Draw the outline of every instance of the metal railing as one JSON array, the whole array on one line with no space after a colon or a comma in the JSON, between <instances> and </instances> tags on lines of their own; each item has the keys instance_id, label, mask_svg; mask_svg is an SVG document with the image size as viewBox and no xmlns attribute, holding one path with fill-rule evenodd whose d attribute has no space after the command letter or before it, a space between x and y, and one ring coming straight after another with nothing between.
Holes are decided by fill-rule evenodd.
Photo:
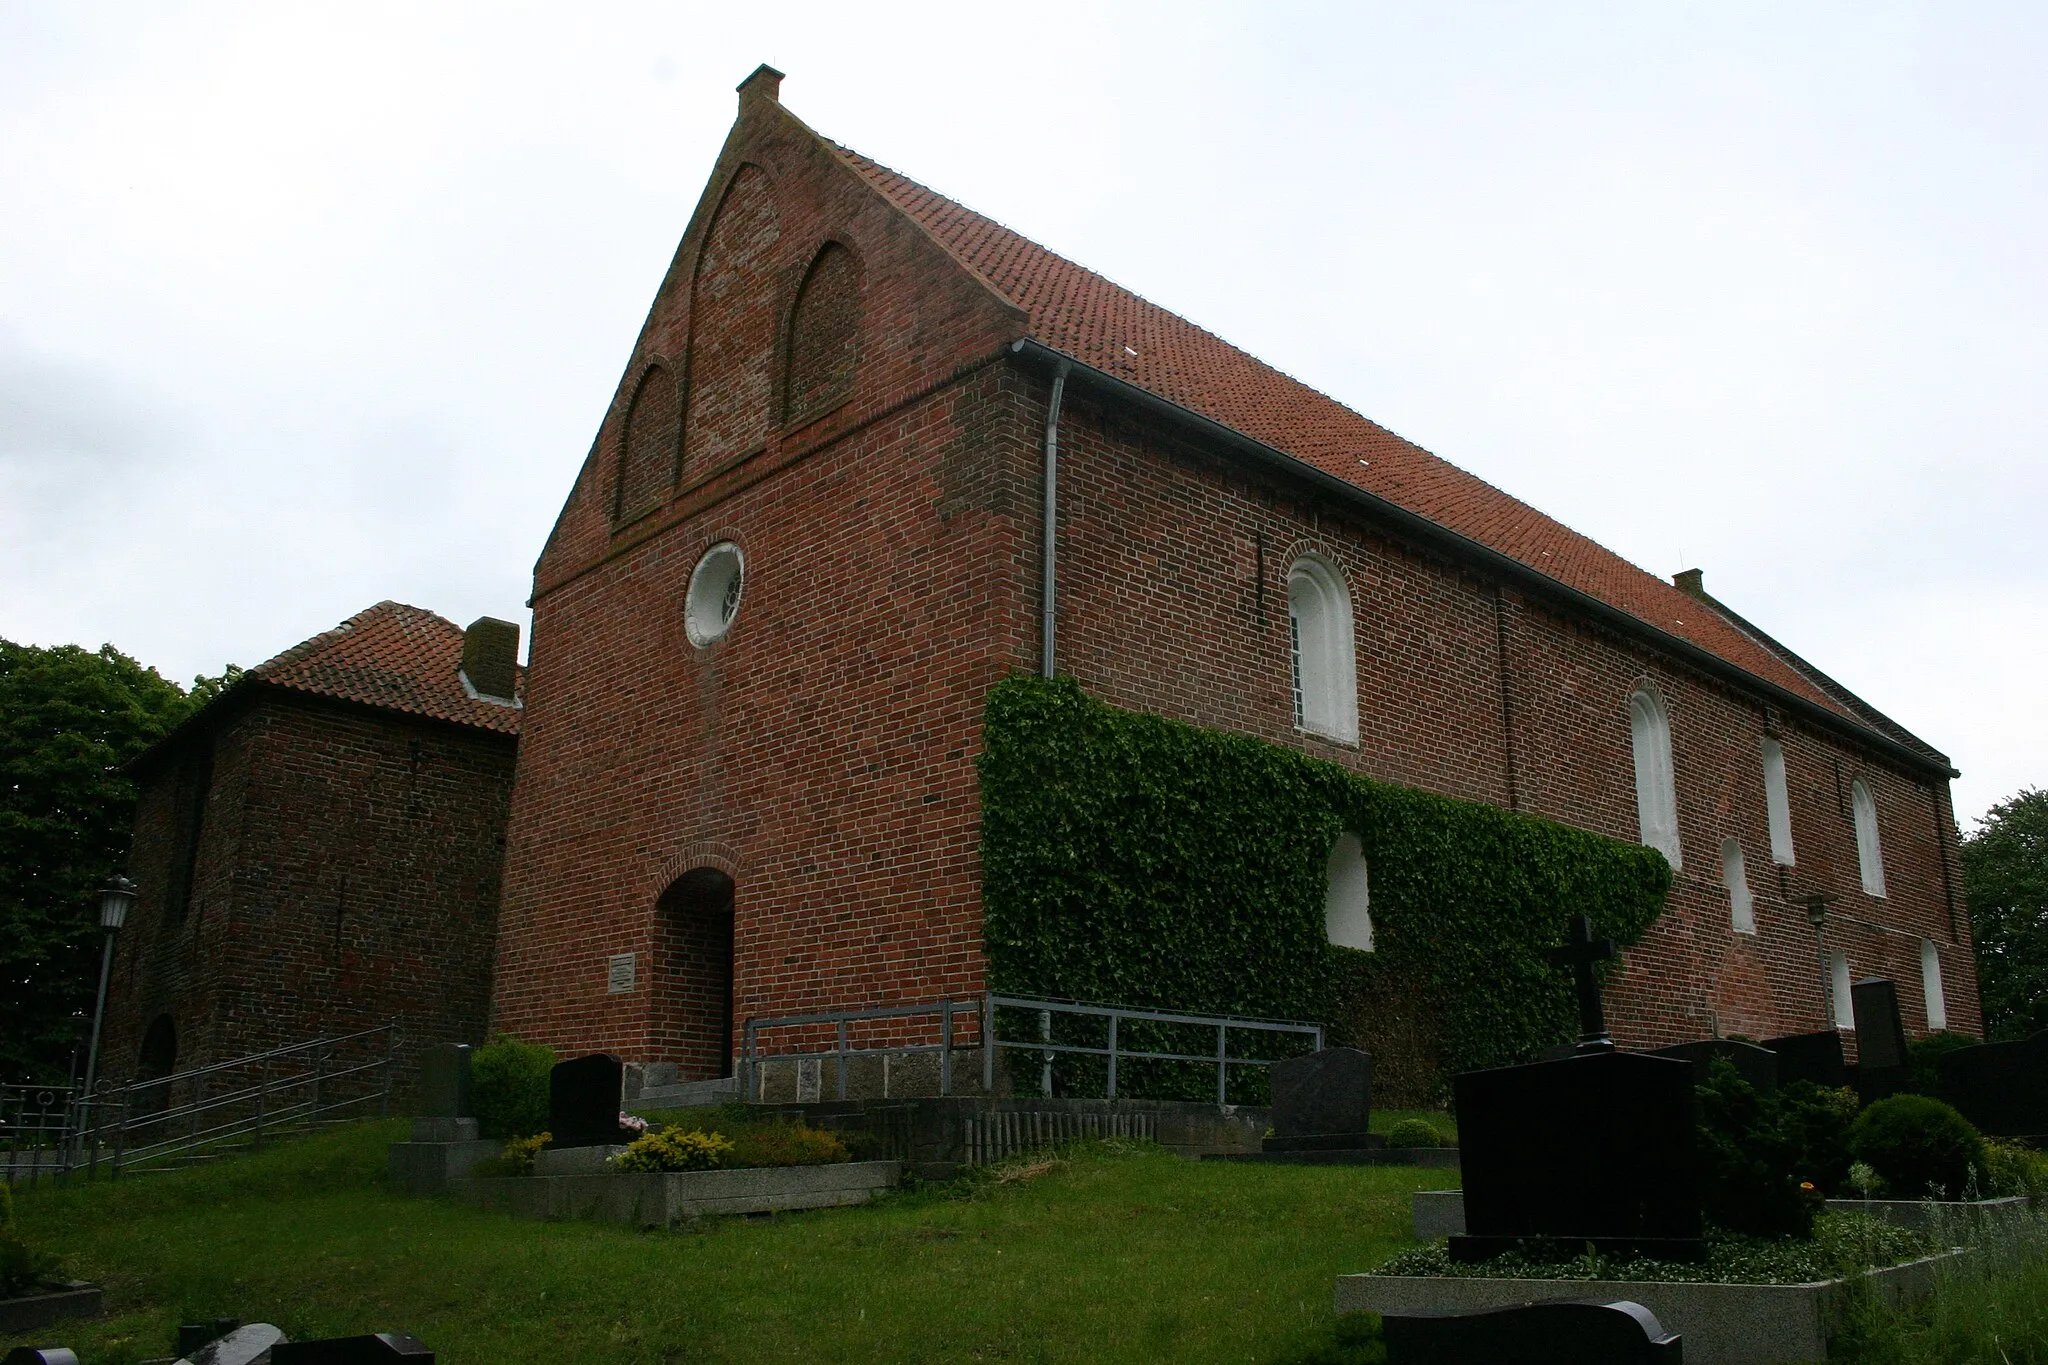
<instances>
[{"instance_id":1,"label":"metal railing","mask_svg":"<svg viewBox=\"0 0 2048 1365\"><path fill-rule=\"evenodd\" d=\"M748 1019L742 1031L741 1094L755 1101L764 1100L764 1062L835 1062L837 1099L847 1099L849 1062L856 1057L938 1054L939 1095L953 1094L954 1052L964 1048L980 1049L983 1093L994 1094L998 1054L1006 1049L1040 1056L1040 1091L1049 1098L1053 1092L1053 1063L1056 1055L1103 1057L1106 1064L1106 1099L1117 1099L1120 1063L1135 1061L1211 1065L1216 1068L1216 1103L1227 1105L1232 1068L1270 1068L1280 1057L1232 1055L1232 1035L1293 1035L1308 1038L1316 1051L1323 1047L1322 1024L1192 1014L1075 1002L1003 996L992 993L966 999L870 1010L827 1011ZM1152 1030L1191 1027L1216 1031L1214 1052L1193 1053L1127 1046L1126 1026L1132 1023ZM939 1041L923 1043L894 1041L859 1046L850 1032L871 1021L932 1018L939 1021ZM763 1033L797 1028L815 1036L828 1026L833 1030L830 1047L776 1052L764 1050ZM1056 1016L1101 1020L1107 1035L1102 1046L1054 1040L1053 1021ZM1025 1011L1037 1019L1037 1038L1002 1038L998 1010ZM972 1037L962 1040L959 1026L966 1018L976 1021Z\"/></svg>"},{"instance_id":2,"label":"metal railing","mask_svg":"<svg viewBox=\"0 0 2048 1365\"><path fill-rule=\"evenodd\" d=\"M396 1064L397 1029L389 1024L350 1034L314 1040L164 1076L99 1087L90 1096L58 1087L0 1086L0 1138L7 1182L99 1174L103 1166L111 1176L245 1140L257 1148L284 1132L300 1131L353 1110L388 1115Z\"/></svg>"}]
</instances>

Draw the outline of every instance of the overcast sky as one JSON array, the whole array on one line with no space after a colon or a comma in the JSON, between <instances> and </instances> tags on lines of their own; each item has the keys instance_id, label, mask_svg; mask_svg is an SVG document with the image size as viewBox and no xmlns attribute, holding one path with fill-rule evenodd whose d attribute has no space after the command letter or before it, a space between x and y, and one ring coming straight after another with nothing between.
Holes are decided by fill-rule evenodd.
<instances>
[{"instance_id":1,"label":"overcast sky","mask_svg":"<svg viewBox=\"0 0 2048 1365\"><path fill-rule=\"evenodd\" d=\"M1661 574L1699 565L1710 590L1953 757L1963 822L2023 786L2048 784L2048 461L2043 461L2048 5L1650 4L1034 5L81 5L0 0L0 636L41 644L110 642L177 679L260 660L379 599L521 620L532 568L735 111L734 85L762 60L788 72L783 102L812 125L1209 328Z\"/></svg>"}]
</instances>

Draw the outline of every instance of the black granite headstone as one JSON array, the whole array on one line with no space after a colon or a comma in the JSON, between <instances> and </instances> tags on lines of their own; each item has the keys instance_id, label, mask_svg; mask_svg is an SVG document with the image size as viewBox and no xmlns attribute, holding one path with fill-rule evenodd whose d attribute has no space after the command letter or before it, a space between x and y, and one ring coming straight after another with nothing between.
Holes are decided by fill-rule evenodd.
<instances>
[{"instance_id":1,"label":"black granite headstone","mask_svg":"<svg viewBox=\"0 0 2048 1365\"><path fill-rule=\"evenodd\" d=\"M1694 1081L1696 1085L1704 1081L1710 1066L1716 1059L1725 1058L1733 1063L1742 1079L1761 1092L1774 1092L1778 1088L1779 1070L1777 1054L1759 1045L1727 1039L1705 1039L1653 1050L1649 1055L1676 1058L1692 1062L1695 1066Z\"/></svg>"},{"instance_id":2,"label":"black granite headstone","mask_svg":"<svg viewBox=\"0 0 2048 1365\"><path fill-rule=\"evenodd\" d=\"M2048 1137L2048 1030L2019 1041L1986 1044L1949 1051L1938 1059L1937 1068L1942 1096L1983 1133L2008 1137Z\"/></svg>"},{"instance_id":3,"label":"black granite headstone","mask_svg":"<svg viewBox=\"0 0 2048 1365\"><path fill-rule=\"evenodd\" d=\"M359 1336L279 1344L271 1349L270 1365L390 1365L396 1361L406 1365L434 1365L435 1353L414 1337L403 1333L379 1333Z\"/></svg>"},{"instance_id":4,"label":"black granite headstone","mask_svg":"<svg viewBox=\"0 0 2048 1365\"><path fill-rule=\"evenodd\" d=\"M1272 1070L1273 1137L1265 1140L1264 1150L1277 1152L1334 1149L1357 1149L1380 1145L1380 1139L1369 1134L1372 1063L1369 1053L1349 1048L1332 1048L1277 1063Z\"/></svg>"},{"instance_id":5,"label":"black granite headstone","mask_svg":"<svg viewBox=\"0 0 2048 1365\"><path fill-rule=\"evenodd\" d=\"M1894 981L1883 978L1868 978L1854 983L1851 991L1860 1070L1886 1071L1904 1068L1907 1062L1907 1043Z\"/></svg>"},{"instance_id":6,"label":"black granite headstone","mask_svg":"<svg viewBox=\"0 0 2048 1365\"><path fill-rule=\"evenodd\" d=\"M1763 1045L1778 1055L1778 1074L1781 1085L1797 1081L1808 1081L1829 1088L1846 1087L1850 1081L1840 1035L1835 1029L1814 1033L1789 1036L1768 1040Z\"/></svg>"},{"instance_id":7,"label":"black granite headstone","mask_svg":"<svg viewBox=\"0 0 2048 1365\"><path fill-rule=\"evenodd\" d=\"M1381 1322L1387 1365L1683 1365L1681 1337L1667 1332L1649 1309L1629 1301L1551 1300L1470 1313L1436 1312L1385 1315Z\"/></svg>"},{"instance_id":8,"label":"black granite headstone","mask_svg":"<svg viewBox=\"0 0 2048 1365\"><path fill-rule=\"evenodd\" d=\"M470 1101L471 1049L467 1044L440 1044L428 1048L422 1055L420 1116L435 1118L474 1118Z\"/></svg>"},{"instance_id":9,"label":"black granite headstone","mask_svg":"<svg viewBox=\"0 0 2048 1365\"><path fill-rule=\"evenodd\" d=\"M1695 1151L1692 1062L1610 1050L1588 1050L1568 1059L1462 1074L1455 1078L1467 1232L1449 1243L1453 1260L1482 1260L1534 1239L1555 1239L1576 1246L1590 1243L1603 1252L1692 1260L1705 1252Z\"/></svg>"},{"instance_id":10,"label":"black granite headstone","mask_svg":"<svg viewBox=\"0 0 2048 1365\"><path fill-rule=\"evenodd\" d=\"M623 1101L623 1064L619 1058L606 1054L594 1054L556 1064L550 1074L550 1124L551 1144L555 1149L616 1144L622 1140L619 1118Z\"/></svg>"}]
</instances>

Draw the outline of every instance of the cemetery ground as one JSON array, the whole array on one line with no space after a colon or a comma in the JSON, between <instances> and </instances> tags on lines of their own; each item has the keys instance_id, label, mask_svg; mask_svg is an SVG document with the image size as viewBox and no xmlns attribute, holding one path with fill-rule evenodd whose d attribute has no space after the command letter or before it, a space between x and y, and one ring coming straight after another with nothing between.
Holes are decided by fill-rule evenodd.
<instances>
[{"instance_id":1,"label":"cemetery ground","mask_svg":"<svg viewBox=\"0 0 2048 1365\"><path fill-rule=\"evenodd\" d=\"M710 1221L670 1232L641 1232L597 1222L534 1223L395 1192L386 1179L385 1146L406 1131L396 1122L354 1124L205 1167L109 1182L18 1191L21 1230L107 1289L107 1317L63 1326L60 1337L92 1365L123 1365L161 1355L179 1323L225 1316L276 1322L294 1337L385 1329L414 1332L453 1364L583 1359L615 1362L884 1361L1229 1361L1265 1365L1364 1365L1381 1359L1370 1320L1334 1316L1332 1279L1410 1249L1409 1194L1457 1183L1455 1170L1190 1162L1145 1144L1094 1143L1020 1158L966 1181L899 1192L866 1207ZM2048 1263L2038 1234L1953 1280L1930 1305L1901 1317L1866 1308L1838 1357L1865 1362L2048 1362Z\"/></svg>"}]
</instances>

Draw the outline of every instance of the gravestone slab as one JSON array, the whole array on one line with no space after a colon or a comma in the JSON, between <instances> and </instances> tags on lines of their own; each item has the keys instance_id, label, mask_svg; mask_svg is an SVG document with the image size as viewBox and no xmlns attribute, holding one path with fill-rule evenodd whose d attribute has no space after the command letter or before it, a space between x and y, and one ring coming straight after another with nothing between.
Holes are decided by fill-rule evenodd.
<instances>
[{"instance_id":1,"label":"gravestone slab","mask_svg":"<svg viewBox=\"0 0 2048 1365\"><path fill-rule=\"evenodd\" d=\"M1383 1315L1382 1325L1388 1365L1683 1365L1681 1338L1666 1331L1649 1309L1631 1301L1553 1300L1468 1313L1438 1312Z\"/></svg>"},{"instance_id":2,"label":"gravestone slab","mask_svg":"<svg viewBox=\"0 0 2048 1365\"><path fill-rule=\"evenodd\" d=\"M606 1054L595 1054L559 1063L550 1072L550 1130L553 1148L561 1148L617 1144L622 1140L619 1121L623 1100L623 1064L619 1058Z\"/></svg>"},{"instance_id":3,"label":"gravestone slab","mask_svg":"<svg viewBox=\"0 0 2048 1365\"><path fill-rule=\"evenodd\" d=\"M379 1333L366 1335L300 1342L278 1347L272 1352L270 1365L384 1365L401 1362L405 1365L434 1365L435 1354L414 1337L403 1333Z\"/></svg>"},{"instance_id":4,"label":"gravestone slab","mask_svg":"<svg viewBox=\"0 0 2048 1365\"><path fill-rule=\"evenodd\" d=\"M1835 1029L1768 1040L1763 1045L1777 1054L1780 1085L1796 1081L1807 1081L1829 1088L1840 1088L1849 1085L1850 1080L1840 1034Z\"/></svg>"},{"instance_id":5,"label":"gravestone slab","mask_svg":"<svg viewBox=\"0 0 2048 1365\"><path fill-rule=\"evenodd\" d=\"M472 1049L467 1044L439 1044L426 1049L421 1058L421 1092L419 1117L443 1119L468 1119L474 1116L470 1098L471 1060Z\"/></svg>"},{"instance_id":6,"label":"gravestone slab","mask_svg":"<svg viewBox=\"0 0 2048 1365\"><path fill-rule=\"evenodd\" d=\"M1705 1039L1653 1050L1649 1055L1676 1058L1692 1062L1695 1066L1694 1085L1704 1082L1714 1059L1725 1058L1733 1063L1742 1079L1761 1092L1776 1092L1779 1081L1778 1054L1760 1045L1727 1039Z\"/></svg>"},{"instance_id":7,"label":"gravestone slab","mask_svg":"<svg viewBox=\"0 0 2048 1365\"><path fill-rule=\"evenodd\" d=\"M11 1349L4 1359L4 1365L81 1365L75 1352L63 1347L45 1347L39 1348L22 1346Z\"/></svg>"},{"instance_id":8,"label":"gravestone slab","mask_svg":"<svg viewBox=\"0 0 2048 1365\"><path fill-rule=\"evenodd\" d=\"M1984 1133L2007 1137L2032 1137L2048 1135L2048 1030L2021 1041L1983 1044L1942 1054L1937 1063L1942 1096Z\"/></svg>"},{"instance_id":9,"label":"gravestone slab","mask_svg":"<svg viewBox=\"0 0 2048 1365\"><path fill-rule=\"evenodd\" d=\"M1895 1094L1908 1082L1906 1039L1894 983L1887 978L1869 978L1853 983L1851 995L1859 1057L1853 1079L1861 1098L1867 1103Z\"/></svg>"},{"instance_id":10,"label":"gravestone slab","mask_svg":"<svg viewBox=\"0 0 2048 1365\"><path fill-rule=\"evenodd\" d=\"M286 1341L283 1332L273 1324L254 1323L238 1327L224 1335L203 1345L186 1357L191 1365L252 1365L268 1353L273 1354Z\"/></svg>"},{"instance_id":11,"label":"gravestone slab","mask_svg":"<svg viewBox=\"0 0 2048 1365\"><path fill-rule=\"evenodd\" d=\"M1705 1252L1694 1152L1693 1064L1686 1060L1591 1048L1567 1059L1460 1074L1455 1080L1467 1231L1449 1242L1453 1260L1482 1261L1534 1238L1592 1244L1604 1252L1693 1260Z\"/></svg>"},{"instance_id":12,"label":"gravestone slab","mask_svg":"<svg viewBox=\"0 0 2048 1365\"><path fill-rule=\"evenodd\" d=\"M1272 1068L1272 1103L1274 1136L1264 1141L1264 1150L1274 1152L1365 1148L1380 1145L1380 1140L1369 1133L1372 1066L1370 1055L1354 1048L1329 1048L1301 1057L1282 1060Z\"/></svg>"}]
</instances>

